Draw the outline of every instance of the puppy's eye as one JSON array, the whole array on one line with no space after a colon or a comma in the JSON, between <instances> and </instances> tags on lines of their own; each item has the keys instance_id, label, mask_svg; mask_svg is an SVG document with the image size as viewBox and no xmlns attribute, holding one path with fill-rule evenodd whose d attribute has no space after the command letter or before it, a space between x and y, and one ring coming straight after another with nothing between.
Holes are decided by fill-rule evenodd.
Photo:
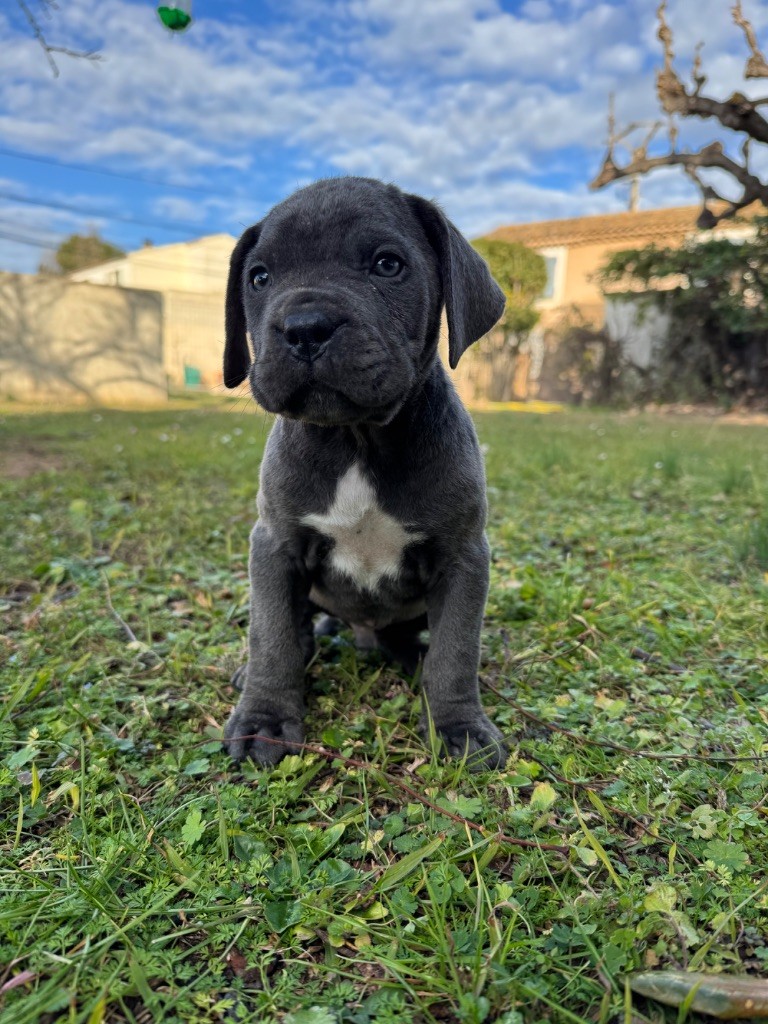
<instances>
[{"instance_id":1,"label":"puppy's eye","mask_svg":"<svg viewBox=\"0 0 768 1024\"><path fill-rule=\"evenodd\" d=\"M396 255L392 253L383 253L377 259L371 271L378 276L388 278L392 278L398 275L402 270L404 265L402 260Z\"/></svg>"},{"instance_id":2,"label":"puppy's eye","mask_svg":"<svg viewBox=\"0 0 768 1024\"><path fill-rule=\"evenodd\" d=\"M270 282L270 275L267 269L262 265L258 265L252 269L250 274L251 284L253 288L258 289L265 287Z\"/></svg>"}]
</instances>

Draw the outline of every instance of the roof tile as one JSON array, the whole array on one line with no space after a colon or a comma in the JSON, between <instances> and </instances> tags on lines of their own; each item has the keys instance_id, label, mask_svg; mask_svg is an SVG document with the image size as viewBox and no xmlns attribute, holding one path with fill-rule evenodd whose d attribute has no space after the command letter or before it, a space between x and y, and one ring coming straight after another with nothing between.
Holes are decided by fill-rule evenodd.
<instances>
[{"instance_id":1,"label":"roof tile","mask_svg":"<svg viewBox=\"0 0 768 1024\"><path fill-rule=\"evenodd\" d=\"M668 240L670 236L679 235L681 240L696 230L700 206L684 206L638 211L625 211L616 213L503 226L490 233L486 237L519 242L533 247L589 245L593 244L641 241L647 243L656 240ZM760 212L756 204L744 212L749 219ZM732 225L734 221L725 221L722 228Z\"/></svg>"}]
</instances>

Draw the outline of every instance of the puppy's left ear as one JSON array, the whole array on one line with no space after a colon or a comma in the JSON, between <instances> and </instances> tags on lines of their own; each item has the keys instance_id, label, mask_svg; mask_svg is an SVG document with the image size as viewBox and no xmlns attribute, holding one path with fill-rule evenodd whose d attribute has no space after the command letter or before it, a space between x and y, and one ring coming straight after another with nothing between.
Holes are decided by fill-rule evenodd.
<instances>
[{"instance_id":1,"label":"puppy's left ear","mask_svg":"<svg viewBox=\"0 0 768 1024\"><path fill-rule=\"evenodd\" d=\"M449 363L453 370L466 349L491 329L501 317L506 302L504 294L491 275L487 264L436 205L418 196L408 196L409 201L427 235L430 244L437 254L448 323L449 339Z\"/></svg>"},{"instance_id":2,"label":"puppy's left ear","mask_svg":"<svg viewBox=\"0 0 768 1024\"><path fill-rule=\"evenodd\" d=\"M258 238L261 226L257 224L247 229L236 244L230 259L230 268L226 292L225 313L225 339L223 377L226 387L233 388L241 384L247 377L251 362L251 357L247 342L245 317L242 293L244 264L246 257Z\"/></svg>"}]
</instances>

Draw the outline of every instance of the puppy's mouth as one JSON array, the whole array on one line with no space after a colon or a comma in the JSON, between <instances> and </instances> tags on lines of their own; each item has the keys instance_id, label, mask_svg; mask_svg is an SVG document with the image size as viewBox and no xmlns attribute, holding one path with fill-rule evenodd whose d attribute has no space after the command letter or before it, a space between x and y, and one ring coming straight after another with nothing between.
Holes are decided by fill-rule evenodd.
<instances>
[{"instance_id":1,"label":"puppy's mouth","mask_svg":"<svg viewBox=\"0 0 768 1024\"><path fill-rule=\"evenodd\" d=\"M267 411L291 419L322 426L351 426L357 424L385 425L395 416L402 403L400 400L375 406L362 406L337 389L314 382L302 383L287 394L278 399L273 395L264 395L251 374L251 389L258 404Z\"/></svg>"}]
</instances>

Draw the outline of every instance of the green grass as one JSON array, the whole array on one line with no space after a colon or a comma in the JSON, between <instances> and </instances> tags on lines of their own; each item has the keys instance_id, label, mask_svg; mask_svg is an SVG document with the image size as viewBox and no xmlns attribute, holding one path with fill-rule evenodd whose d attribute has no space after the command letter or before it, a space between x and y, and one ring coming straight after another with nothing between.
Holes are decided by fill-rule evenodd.
<instances>
[{"instance_id":1,"label":"green grass","mask_svg":"<svg viewBox=\"0 0 768 1024\"><path fill-rule=\"evenodd\" d=\"M475 776L425 750L417 734L418 701L413 686L375 656L358 655L347 638L325 641L312 667L308 742L341 756L293 755L272 773L230 767L217 738L235 697L227 681L242 657L247 617L246 555L267 420L257 415L179 407L170 411L7 415L0 423L2 678L0 713L0 979L2 1022L286 1021L290 1024L677 1021L678 1011L626 993L625 976L638 969L677 967L759 974L768 966L768 617L768 449L765 428L582 412L545 417L498 413L477 417L487 451L493 567L481 672L489 712L510 738L513 753L505 772Z\"/></svg>"}]
</instances>

